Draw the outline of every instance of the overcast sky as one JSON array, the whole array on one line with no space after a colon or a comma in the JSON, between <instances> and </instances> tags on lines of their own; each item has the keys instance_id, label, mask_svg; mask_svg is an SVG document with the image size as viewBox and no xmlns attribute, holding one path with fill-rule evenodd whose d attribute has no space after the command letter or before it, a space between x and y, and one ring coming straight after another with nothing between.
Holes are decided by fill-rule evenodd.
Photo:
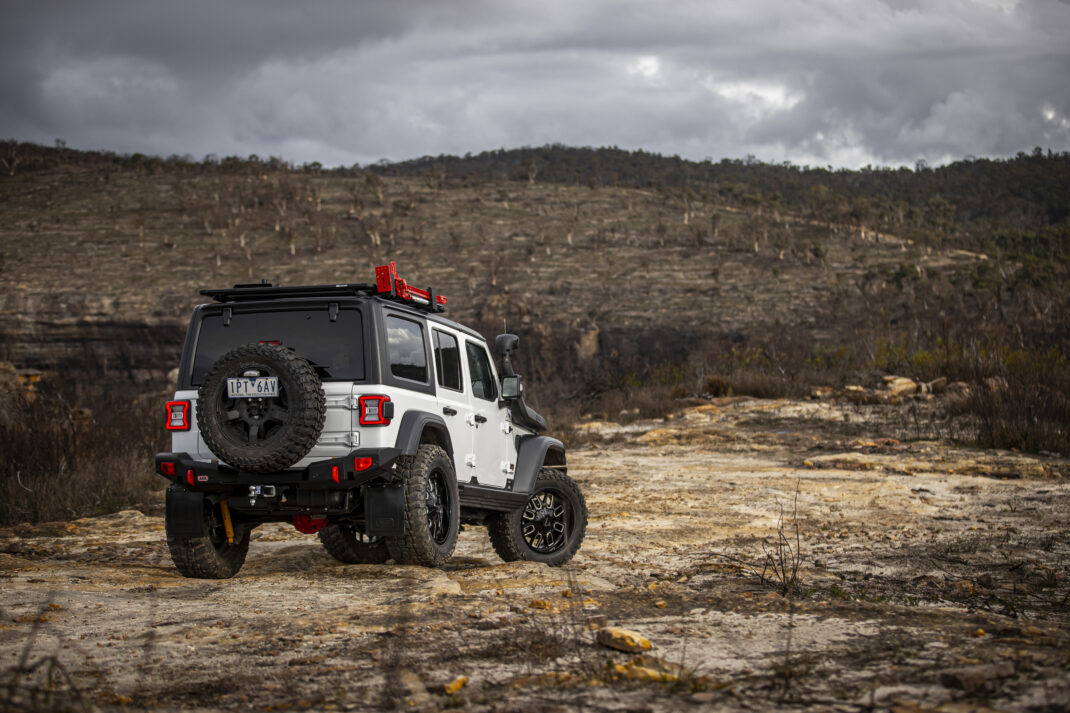
<instances>
[{"instance_id":1,"label":"overcast sky","mask_svg":"<svg viewBox=\"0 0 1070 713\"><path fill-rule=\"evenodd\" d=\"M60 137L72 147L158 154L279 156L297 163L317 161L329 166L554 143L641 149L695 159L754 156L766 161L843 166L945 162L969 156L1007 156L1036 147L1070 151L1070 2L1066 0L771 0L683 2L524 1L404 2L217 0L22 2L0 0L0 137L51 144Z\"/></svg>"}]
</instances>

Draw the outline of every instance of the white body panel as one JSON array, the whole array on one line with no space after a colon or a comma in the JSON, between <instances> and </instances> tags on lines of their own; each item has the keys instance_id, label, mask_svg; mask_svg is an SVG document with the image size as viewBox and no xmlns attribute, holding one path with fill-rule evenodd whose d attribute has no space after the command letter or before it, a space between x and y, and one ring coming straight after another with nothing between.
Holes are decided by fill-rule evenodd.
<instances>
[{"instance_id":1,"label":"white body panel","mask_svg":"<svg viewBox=\"0 0 1070 713\"><path fill-rule=\"evenodd\" d=\"M492 401L476 397L472 392L469 360L464 358L465 380L469 411L465 420L472 428L474 467L469 466L468 481L477 478L480 485L504 488L512 476L512 470L515 466L516 454L513 435L505 433L502 424L506 422L506 411L498 406L501 402L497 399ZM489 365L498 389L500 384L493 362L487 353ZM467 342L486 352L484 342L466 338Z\"/></svg>"}]
</instances>

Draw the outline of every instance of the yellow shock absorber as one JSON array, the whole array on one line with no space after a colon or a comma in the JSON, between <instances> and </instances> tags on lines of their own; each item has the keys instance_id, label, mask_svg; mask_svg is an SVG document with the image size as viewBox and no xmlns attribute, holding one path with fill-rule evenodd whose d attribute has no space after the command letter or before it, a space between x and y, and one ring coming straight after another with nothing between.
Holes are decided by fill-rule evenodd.
<instances>
[{"instance_id":1,"label":"yellow shock absorber","mask_svg":"<svg viewBox=\"0 0 1070 713\"><path fill-rule=\"evenodd\" d=\"M227 501L224 499L220 501L220 507L227 540L229 544L234 544L234 531Z\"/></svg>"}]
</instances>

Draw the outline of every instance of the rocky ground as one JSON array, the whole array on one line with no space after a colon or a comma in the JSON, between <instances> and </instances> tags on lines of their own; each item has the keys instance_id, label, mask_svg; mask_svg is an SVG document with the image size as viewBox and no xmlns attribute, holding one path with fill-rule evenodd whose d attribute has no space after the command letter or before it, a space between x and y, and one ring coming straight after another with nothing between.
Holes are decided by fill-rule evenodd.
<instances>
[{"instance_id":1,"label":"rocky ground","mask_svg":"<svg viewBox=\"0 0 1070 713\"><path fill-rule=\"evenodd\" d=\"M0 530L0 708L17 711L121 707L160 710L403 710L538 711L573 710L1052 711L1070 708L1069 463L1062 459L958 448L942 441L903 440L902 406L723 399L685 409L662 421L585 424L591 446L570 453L570 473L583 485L591 512L587 539L572 565L562 569L500 562L481 528L466 528L452 562L442 571L415 567L342 565L328 558L315 539L278 524L257 529L246 566L232 581L199 581L180 578L169 563L159 505L105 517ZM651 642L650 650L626 653L599 643L614 626L634 631Z\"/></svg>"}]
</instances>

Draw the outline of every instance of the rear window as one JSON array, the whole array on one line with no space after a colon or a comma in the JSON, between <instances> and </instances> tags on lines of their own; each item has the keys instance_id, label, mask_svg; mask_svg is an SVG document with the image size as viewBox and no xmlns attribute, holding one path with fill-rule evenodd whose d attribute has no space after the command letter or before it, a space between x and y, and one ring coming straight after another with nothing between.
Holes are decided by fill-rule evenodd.
<instances>
[{"instance_id":1,"label":"rear window","mask_svg":"<svg viewBox=\"0 0 1070 713\"><path fill-rule=\"evenodd\" d=\"M222 355L243 344L266 342L279 344L292 349L316 368L321 379L340 381L359 381L365 378L361 313L356 309L338 309L335 320L331 321L328 306L290 310L254 311L234 310L228 326L224 326L223 314L219 313L205 315L201 320L191 375L191 386L200 386L213 365Z\"/></svg>"}]
</instances>

